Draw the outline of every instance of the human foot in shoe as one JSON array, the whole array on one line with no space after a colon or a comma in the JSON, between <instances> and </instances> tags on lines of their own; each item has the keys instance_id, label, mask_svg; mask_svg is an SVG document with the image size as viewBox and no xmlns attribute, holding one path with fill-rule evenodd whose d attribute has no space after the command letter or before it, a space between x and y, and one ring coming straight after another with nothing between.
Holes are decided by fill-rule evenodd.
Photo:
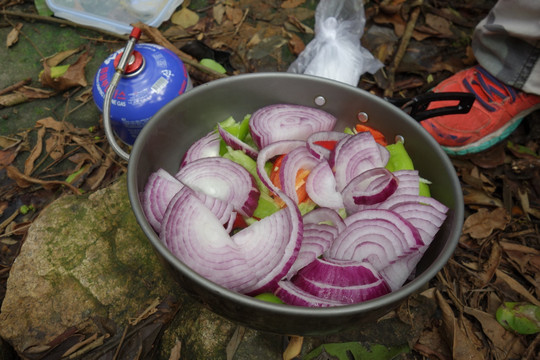
<instances>
[{"instance_id":1,"label":"human foot in shoe","mask_svg":"<svg viewBox=\"0 0 540 360\"><path fill-rule=\"evenodd\" d=\"M433 89L434 92L469 92L475 94L476 100L468 114L448 115L436 117L421 121L422 126L432 135L448 154L457 155L462 155L479 152L488 148L510 135L520 123L524 117L535 110L540 108L540 96L525 93L504 84L499 81L479 65L457 73L442 82ZM449 102L438 102L437 107L453 105Z\"/></svg>"}]
</instances>

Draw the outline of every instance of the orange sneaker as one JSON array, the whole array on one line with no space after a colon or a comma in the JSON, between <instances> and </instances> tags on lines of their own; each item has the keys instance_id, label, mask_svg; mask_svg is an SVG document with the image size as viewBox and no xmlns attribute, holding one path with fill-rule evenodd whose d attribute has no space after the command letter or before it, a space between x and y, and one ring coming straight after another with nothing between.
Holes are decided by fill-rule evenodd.
<instances>
[{"instance_id":1,"label":"orange sneaker","mask_svg":"<svg viewBox=\"0 0 540 360\"><path fill-rule=\"evenodd\" d=\"M433 89L434 92L469 92L475 94L476 100L468 114L448 115L436 117L421 121L422 126L433 136L446 152L452 155L462 155L479 152L488 148L510 135L521 122L524 117L535 110L540 108L540 96L525 93L502 83L479 65L457 73L442 82ZM450 102L438 102L436 107L453 105Z\"/></svg>"}]
</instances>

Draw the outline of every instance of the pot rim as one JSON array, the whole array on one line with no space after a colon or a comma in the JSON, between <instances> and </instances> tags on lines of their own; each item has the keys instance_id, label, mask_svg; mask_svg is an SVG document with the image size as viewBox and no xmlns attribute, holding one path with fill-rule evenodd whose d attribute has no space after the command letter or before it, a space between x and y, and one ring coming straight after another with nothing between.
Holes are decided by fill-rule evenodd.
<instances>
[{"instance_id":1,"label":"pot rim","mask_svg":"<svg viewBox=\"0 0 540 360\"><path fill-rule=\"evenodd\" d=\"M247 81L254 79L276 81L283 79L306 81L314 81L330 87L346 87L353 90L375 102L379 102L400 113L417 127L422 128L413 118L388 102L364 90L339 82L314 76L285 73L261 73L243 74L216 80L198 86L176 98L159 110L143 129L134 144L128 163L128 170L127 181L130 203L141 228L157 252L171 265L191 281L200 285L209 291L250 310L257 311L269 312L286 316L290 315L299 316L314 316L322 319L331 317L356 315L392 305L400 302L411 295L417 292L433 278L444 266L452 255L458 243L459 237L463 223L464 209L463 197L457 196L454 207L452 208L455 225L451 230L453 234L448 238L441 251L423 272L399 289L378 298L359 303L335 307L317 308L271 303L229 290L209 280L192 270L175 257L160 240L150 225L146 220L139 199L139 190L137 182L138 161L146 138L152 129L152 124L159 119L159 114L177 106L211 89L233 83ZM432 151L438 152L443 162L442 166L454 169L451 161L435 140L430 137L427 141L431 143ZM461 195L461 188L456 173L454 175L457 181L453 181L454 188L448 190Z\"/></svg>"}]
</instances>

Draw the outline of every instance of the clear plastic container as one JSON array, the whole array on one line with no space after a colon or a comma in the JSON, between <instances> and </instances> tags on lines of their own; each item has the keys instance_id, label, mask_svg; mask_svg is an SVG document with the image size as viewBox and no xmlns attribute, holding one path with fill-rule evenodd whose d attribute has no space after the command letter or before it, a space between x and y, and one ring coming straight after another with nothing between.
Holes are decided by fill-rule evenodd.
<instances>
[{"instance_id":1,"label":"clear plastic container","mask_svg":"<svg viewBox=\"0 0 540 360\"><path fill-rule=\"evenodd\" d=\"M139 21L154 27L159 27L163 21L168 20L178 6L182 4L183 0L46 0L48 7L54 12L55 16L69 20L76 23L120 34L127 34L131 32L132 26L130 25Z\"/></svg>"}]
</instances>

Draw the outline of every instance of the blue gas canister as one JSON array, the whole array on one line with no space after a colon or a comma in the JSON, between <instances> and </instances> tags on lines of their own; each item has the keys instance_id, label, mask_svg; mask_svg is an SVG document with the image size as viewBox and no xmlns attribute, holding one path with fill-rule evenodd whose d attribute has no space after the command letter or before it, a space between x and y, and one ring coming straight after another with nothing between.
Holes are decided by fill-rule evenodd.
<instances>
[{"instance_id":1,"label":"blue gas canister","mask_svg":"<svg viewBox=\"0 0 540 360\"><path fill-rule=\"evenodd\" d=\"M109 116L112 129L117 137L129 145L133 145L137 136L144 126L156 112L173 99L192 88L192 84L186 69L183 63L178 56L168 49L158 45L157 44L135 44L125 66L125 70L117 83L109 103L110 111ZM102 64L95 75L92 92L95 104L103 112L108 87L110 86L125 48L123 48L110 55Z\"/></svg>"}]
</instances>

